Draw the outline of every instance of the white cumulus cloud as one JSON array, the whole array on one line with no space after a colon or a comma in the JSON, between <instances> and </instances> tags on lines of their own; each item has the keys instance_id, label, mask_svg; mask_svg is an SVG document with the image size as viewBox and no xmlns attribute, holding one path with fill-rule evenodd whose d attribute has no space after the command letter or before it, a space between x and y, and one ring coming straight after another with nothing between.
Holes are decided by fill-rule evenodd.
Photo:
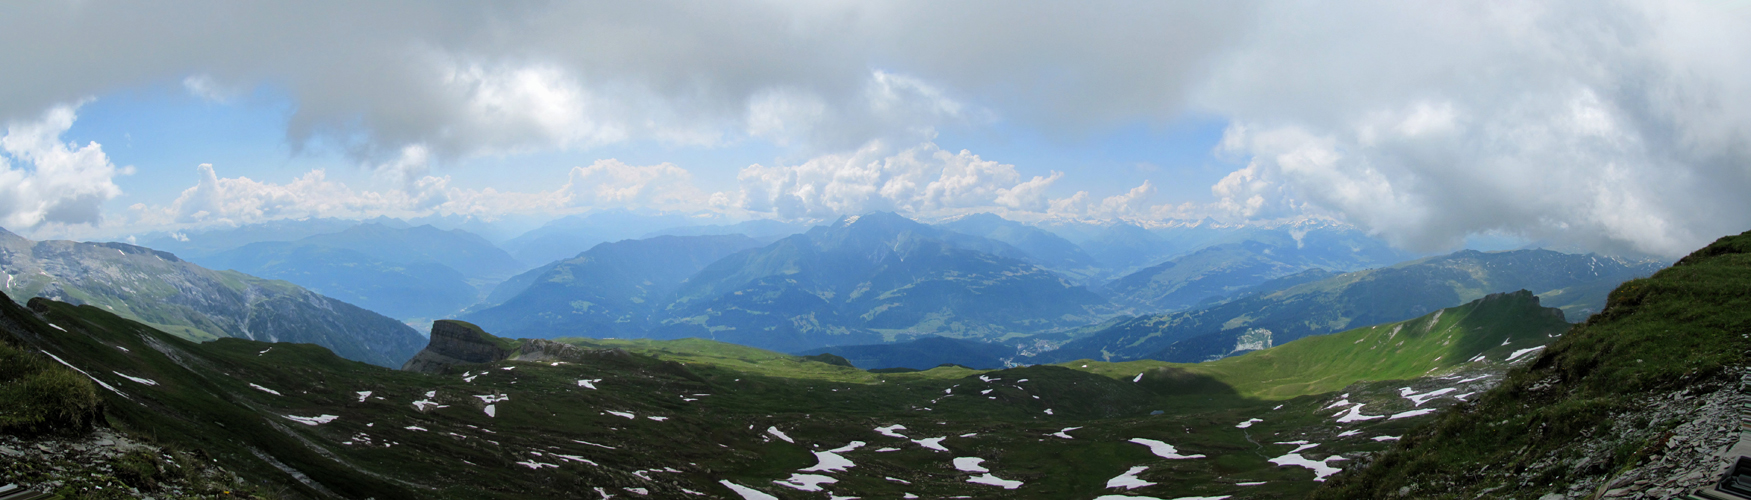
<instances>
[{"instance_id":1,"label":"white cumulus cloud","mask_svg":"<svg viewBox=\"0 0 1751 500\"><path fill-rule=\"evenodd\" d=\"M872 141L855 151L818 156L797 165L751 165L740 171L740 209L785 218L827 218L842 214L858 214L871 211L892 211L929 216L980 210L1038 212L1047 209L1046 190L1064 174L1057 172L1025 179L1013 166L981 158L969 151L949 152L929 142L898 151L883 141Z\"/></svg>"},{"instance_id":2,"label":"white cumulus cloud","mask_svg":"<svg viewBox=\"0 0 1751 500\"><path fill-rule=\"evenodd\" d=\"M101 208L104 202L123 194L113 180L116 176L132 173L132 167L116 168L99 144L93 141L83 146L62 141L61 137L75 122L77 104L53 107L36 121L8 122L4 136L0 138L0 195L0 225L15 230L58 224L96 224L102 220Z\"/></svg>"},{"instance_id":3,"label":"white cumulus cloud","mask_svg":"<svg viewBox=\"0 0 1751 500\"><path fill-rule=\"evenodd\" d=\"M1278 4L1267 10L1252 38L1214 73L1199 102L1234 119L1219 149L1247 164L1212 187L1216 210L1236 218L1268 217L1311 210L1328 210L1412 249L1453 249L1471 234L1513 234L1537 241L1595 249L1674 256L1751 225L1751 150L1742 146L1751 142L1751 33L1746 14L1695 3L1553 1L1530 3L1403 4L1398 3Z\"/></svg>"}]
</instances>

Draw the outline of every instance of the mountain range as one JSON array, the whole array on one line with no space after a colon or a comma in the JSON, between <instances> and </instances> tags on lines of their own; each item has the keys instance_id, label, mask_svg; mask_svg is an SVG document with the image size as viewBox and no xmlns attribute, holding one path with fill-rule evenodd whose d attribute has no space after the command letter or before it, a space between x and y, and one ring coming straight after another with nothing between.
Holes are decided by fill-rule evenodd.
<instances>
[{"instance_id":1,"label":"mountain range","mask_svg":"<svg viewBox=\"0 0 1751 500\"><path fill-rule=\"evenodd\" d=\"M1244 352L1244 345L1271 345L1360 325L1399 321L1490 294L1525 289L1560 298L1548 304L1579 315L1596 306L1592 294L1554 292L1613 285L1660 269L1659 264L1631 262L1594 255L1574 255L1545 250L1525 250L1488 253L1468 250L1374 269L1346 273L1284 287L1295 282L1325 275L1320 270L1306 276L1292 276L1226 302L1185 312L1139 316L1066 343L1059 349L1039 354L1035 362L1084 358L1111 360L1146 359L1196 362ZM1270 343L1258 344L1260 335L1269 336Z\"/></svg>"},{"instance_id":2,"label":"mountain range","mask_svg":"<svg viewBox=\"0 0 1751 500\"><path fill-rule=\"evenodd\" d=\"M201 257L196 261L211 268L237 270L251 275L285 280L393 317L405 319L448 317L479 301L485 291L523 269L523 265L485 239L462 230L441 230L429 225L402 228L380 223L363 223L336 232L312 235L291 241L261 241Z\"/></svg>"},{"instance_id":3,"label":"mountain range","mask_svg":"<svg viewBox=\"0 0 1751 500\"><path fill-rule=\"evenodd\" d=\"M167 253L120 243L82 243L67 241L32 241L0 229L0 271L6 275L2 291L15 297L42 297L100 308L191 340L245 338L273 342L313 343L327 347L345 358L395 367L419 350L423 337L401 322L285 282L263 279L232 271L212 271Z\"/></svg>"},{"instance_id":4,"label":"mountain range","mask_svg":"<svg viewBox=\"0 0 1751 500\"><path fill-rule=\"evenodd\" d=\"M774 498L823 496L907 497L1091 498L1118 490L1137 496L1305 495L1361 458L1396 450L1397 440L1473 401L1496 397L1488 388L1541 357L1536 353L1566 327L1560 313L1523 292L1495 295L1399 323L1312 338L1210 364L1072 362L997 370L942 367L905 373L881 373L708 340L508 339L466 322L438 320L426 348L400 371L342 360L317 346L228 339L195 344L97 309L35 298L25 307L0 300L0 359L58 359L23 364L32 380L60 380L66 391L19 393L0 415L0 432L35 426L58 434L9 449L10 466L62 462L55 486L67 494L107 491L136 496L221 487L238 496L492 498L584 496ZM97 420L116 430L94 431ZM43 410L74 410L64 417Z\"/></svg>"},{"instance_id":5,"label":"mountain range","mask_svg":"<svg viewBox=\"0 0 1751 500\"><path fill-rule=\"evenodd\" d=\"M515 277L501 285L492 296L505 298L493 306L465 314L460 318L512 336L533 337L585 336L596 337L637 336L654 326L652 317L683 282L708 265L731 254L758 246L756 241L740 234L711 236L665 236L600 244L573 258L560 261Z\"/></svg>"},{"instance_id":6,"label":"mountain range","mask_svg":"<svg viewBox=\"0 0 1751 500\"><path fill-rule=\"evenodd\" d=\"M967 338L1001 338L1009 335L1070 327L1098 319L1105 301L1090 291L1022 259L1026 253L999 241L941 230L889 213L844 218L831 226L817 227L758 249L733 254L702 269L683 284L663 312L668 318L652 335L657 338L704 337L767 348L793 351L828 345L868 343L928 334Z\"/></svg>"}]
</instances>

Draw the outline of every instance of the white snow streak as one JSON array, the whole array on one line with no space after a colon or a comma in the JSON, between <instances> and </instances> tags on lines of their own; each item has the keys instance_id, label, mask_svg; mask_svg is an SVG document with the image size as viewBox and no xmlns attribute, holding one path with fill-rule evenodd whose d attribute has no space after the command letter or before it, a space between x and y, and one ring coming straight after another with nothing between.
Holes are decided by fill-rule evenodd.
<instances>
[{"instance_id":1,"label":"white snow streak","mask_svg":"<svg viewBox=\"0 0 1751 500\"><path fill-rule=\"evenodd\" d=\"M310 426L314 426L328 423L338 419L338 416L325 414L314 417L302 417L290 415L285 415L282 417Z\"/></svg>"},{"instance_id":2,"label":"white snow streak","mask_svg":"<svg viewBox=\"0 0 1751 500\"><path fill-rule=\"evenodd\" d=\"M159 385L157 382L149 379L134 377L118 372L111 371L112 373L134 382L150 386L155 386Z\"/></svg>"}]
</instances>

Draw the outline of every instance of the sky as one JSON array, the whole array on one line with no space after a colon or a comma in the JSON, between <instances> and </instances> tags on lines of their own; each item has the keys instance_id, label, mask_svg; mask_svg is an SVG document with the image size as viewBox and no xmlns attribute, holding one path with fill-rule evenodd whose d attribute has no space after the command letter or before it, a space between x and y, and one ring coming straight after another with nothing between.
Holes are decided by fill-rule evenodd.
<instances>
[{"instance_id":1,"label":"sky","mask_svg":"<svg viewBox=\"0 0 1751 500\"><path fill-rule=\"evenodd\" d=\"M1318 216L1348 222L1405 249L1429 252L1461 248L1469 238L1504 238L1606 253L1675 257L1751 225L1751 4L1744 1L1572 1L888 2L800 1L668 2L427 1L175 2L82 0L0 3L0 226L31 238L114 239L147 232L309 217L545 217L614 209L705 214L721 220L816 220L885 209L924 219L990 211L1016 220L1259 221Z\"/></svg>"}]
</instances>

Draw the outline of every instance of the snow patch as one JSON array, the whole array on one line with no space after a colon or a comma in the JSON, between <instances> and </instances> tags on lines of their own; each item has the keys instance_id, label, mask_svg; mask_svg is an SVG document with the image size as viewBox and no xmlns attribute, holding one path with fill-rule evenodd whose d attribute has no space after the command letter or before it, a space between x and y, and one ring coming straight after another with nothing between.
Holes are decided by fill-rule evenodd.
<instances>
[{"instance_id":1,"label":"snow patch","mask_svg":"<svg viewBox=\"0 0 1751 500\"><path fill-rule=\"evenodd\" d=\"M1348 412L1343 412L1333 417L1338 417L1336 421L1342 423L1356 422L1384 418L1382 415L1365 415L1360 412L1366 404L1358 404L1346 410Z\"/></svg>"},{"instance_id":2,"label":"snow patch","mask_svg":"<svg viewBox=\"0 0 1751 500\"><path fill-rule=\"evenodd\" d=\"M325 414L314 417L302 417L291 415L283 415L284 418L310 426L314 426L328 423L338 419L338 416Z\"/></svg>"},{"instance_id":3,"label":"snow patch","mask_svg":"<svg viewBox=\"0 0 1751 500\"><path fill-rule=\"evenodd\" d=\"M578 386L593 390L596 390L597 388L594 384L603 380L601 379L581 379L577 381Z\"/></svg>"},{"instance_id":4,"label":"snow patch","mask_svg":"<svg viewBox=\"0 0 1751 500\"><path fill-rule=\"evenodd\" d=\"M788 443L794 443L794 440L774 426L770 426L767 430L767 433L780 439Z\"/></svg>"},{"instance_id":5,"label":"snow patch","mask_svg":"<svg viewBox=\"0 0 1751 500\"><path fill-rule=\"evenodd\" d=\"M803 472L842 472L856 465L838 454L851 451L866 445L861 441L854 441L842 447L823 452L817 451L812 452L818 460L817 465L799 470Z\"/></svg>"},{"instance_id":6,"label":"snow patch","mask_svg":"<svg viewBox=\"0 0 1751 500\"><path fill-rule=\"evenodd\" d=\"M1379 442L1390 441L1396 441L1400 440L1401 436L1386 436L1377 436L1371 439Z\"/></svg>"},{"instance_id":7,"label":"snow patch","mask_svg":"<svg viewBox=\"0 0 1751 500\"><path fill-rule=\"evenodd\" d=\"M1517 350L1510 354L1510 356L1503 361L1507 362L1511 362L1524 355L1539 351L1545 348L1545 346L1538 346L1535 347Z\"/></svg>"},{"instance_id":8,"label":"snow patch","mask_svg":"<svg viewBox=\"0 0 1751 500\"><path fill-rule=\"evenodd\" d=\"M1246 421L1239 423L1234 427L1243 429L1251 427L1255 423L1263 422L1263 419L1253 418Z\"/></svg>"},{"instance_id":9,"label":"snow patch","mask_svg":"<svg viewBox=\"0 0 1751 500\"><path fill-rule=\"evenodd\" d=\"M282 394L275 390L264 387L254 383L249 383L250 387L263 392L272 394L278 396L282 396Z\"/></svg>"},{"instance_id":10,"label":"snow patch","mask_svg":"<svg viewBox=\"0 0 1751 500\"><path fill-rule=\"evenodd\" d=\"M1329 462L1345 460L1343 457L1334 455L1318 461L1310 460L1294 452L1282 456L1270 459L1269 461L1280 466L1297 466L1314 470L1316 482L1324 482L1326 478L1341 471L1341 469L1331 466Z\"/></svg>"},{"instance_id":11,"label":"snow patch","mask_svg":"<svg viewBox=\"0 0 1751 500\"><path fill-rule=\"evenodd\" d=\"M822 484L832 484L838 481L832 477L821 475L793 473L789 479L773 481L772 483L802 491L813 492L823 491Z\"/></svg>"},{"instance_id":12,"label":"snow patch","mask_svg":"<svg viewBox=\"0 0 1751 500\"><path fill-rule=\"evenodd\" d=\"M1055 433L1047 435L1058 437L1065 439L1075 439L1066 433L1069 431L1076 430L1083 427L1067 427Z\"/></svg>"},{"instance_id":13,"label":"snow patch","mask_svg":"<svg viewBox=\"0 0 1751 500\"><path fill-rule=\"evenodd\" d=\"M1429 414L1438 410L1431 408L1429 409L1422 409L1404 412L1391 415L1387 420L1393 420L1420 416Z\"/></svg>"},{"instance_id":14,"label":"snow patch","mask_svg":"<svg viewBox=\"0 0 1751 500\"><path fill-rule=\"evenodd\" d=\"M1127 441L1129 442L1149 447L1152 453L1160 457L1168 459L1184 459L1205 458L1204 454L1188 455L1179 454L1175 447L1162 441L1142 438L1134 438Z\"/></svg>"},{"instance_id":15,"label":"snow patch","mask_svg":"<svg viewBox=\"0 0 1751 500\"><path fill-rule=\"evenodd\" d=\"M371 397L372 391L359 391L355 393L359 397L358 402L361 403L365 402L367 398Z\"/></svg>"},{"instance_id":16,"label":"snow patch","mask_svg":"<svg viewBox=\"0 0 1751 500\"><path fill-rule=\"evenodd\" d=\"M918 440L911 440L914 442L925 448L945 452L950 451L940 444L947 437L937 437Z\"/></svg>"},{"instance_id":17,"label":"snow patch","mask_svg":"<svg viewBox=\"0 0 1751 500\"><path fill-rule=\"evenodd\" d=\"M597 463L579 456L550 453L549 455L565 460L589 464L592 466L599 467L601 466Z\"/></svg>"},{"instance_id":18,"label":"snow patch","mask_svg":"<svg viewBox=\"0 0 1751 500\"><path fill-rule=\"evenodd\" d=\"M1156 483L1145 481L1136 476L1149 468L1146 466L1134 466L1122 475L1109 479L1106 484L1106 488L1124 488L1127 490L1132 490L1137 488L1155 485Z\"/></svg>"},{"instance_id":19,"label":"snow patch","mask_svg":"<svg viewBox=\"0 0 1751 500\"><path fill-rule=\"evenodd\" d=\"M745 500L779 500L778 498L769 494L726 480L720 480L720 484L724 485L739 495Z\"/></svg>"},{"instance_id":20,"label":"snow patch","mask_svg":"<svg viewBox=\"0 0 1751 500\"><path fill-rule=\"evenodd\" d=\"M958 470L964 472L989 472L989 470L979 465L985 459L976 457L958 457L953 459L954 467Z\"/></svg>"},{"instance_id":21,"label":"snow patch","mask_svg":"<svg viewBox=\"0 0 1751 500\"><path fill-rule=\"evenodd\" d=\"M629 419L636 419L636 417L633 413L616 411L609 410L605 413L612 415L621 417Z\"/></svg>"},{"instance_id":22,"label":"snow patch","mask_svg":"<svg viewBox=\"0 0 1751 500\"><path fill-rule=\"evenodd\" d=\"M1427 401L1445 394L1456 391L1456 389L1449 387L1419 394L1415 393L1407 388L1401 389L1401 397L1412 401L1414 405L1419 407Z\"/></svg>"},{"instance_id":23,"label":"snow patch","mask_svg":"<svg viewBox=\"0 0 1751 500\"><path fill-rule=\"evenodd\" d=\"M907 429L903 425L895 424L890 426L874 428L874 430L880 434L886 436L905 439L909 439L909 437L893 432L897 430L903 430Z\"/></svg>"},{"instance_id":24,"label":"snow patch","mask_svg":"<svg viewBox=\"0 0 1751 500\"><path fill-rule=\"evenodd\" d=\"M1023 482L1014 480L1006 480L988 473L982 475L969 478L966 482L978 484L983 484L1001 487L1007 490L1013 490L1018 488L1024 484Z\"/></svg>"},{"instance_id":25,"label":"snow patch","mask_svg":"<svg viewBox=\"0 0 1751 500\"><path fill-rule=\"evenodd\" d=\"M38 351L49 356L56 361L84 375L102 387L127 399L132 400L128 396L107 383L98 379L81 369L65 361L54 354L47 351Z\"/></svg>"}]
</instances>

